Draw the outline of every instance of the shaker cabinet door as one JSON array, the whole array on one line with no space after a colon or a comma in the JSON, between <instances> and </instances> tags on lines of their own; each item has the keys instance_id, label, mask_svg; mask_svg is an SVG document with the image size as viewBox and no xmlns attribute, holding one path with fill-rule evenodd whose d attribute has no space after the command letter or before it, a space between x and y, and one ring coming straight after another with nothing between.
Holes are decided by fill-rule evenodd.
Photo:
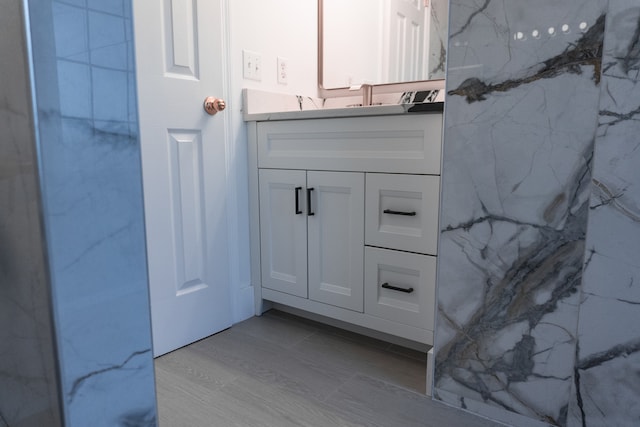
<instances>
[{"instance_id":1,"label":"shaker cabinet door","mask_svg":"<svg viewBox=\"0 0 640 427\"><path fill-rule=\"evenodd\" d=\"M309 171L307 177L307 191L309 196L308 241L309 299L320 302L356 311L363 312L364 214L364 174L352 172L329 172Z\"/></svg>"},{"instance_id":2,"label":"shaker cabinet door","mask_svg":"<svg viewBox=\"0 0 640 427\"><path fill-rule=\"evenodd\" d=\"M284 170L264 170L259 170L260 224L261 267L262 287L301 297L307 298L307 247L306 184L306 171Z\"/></svg>"}]
</instances>

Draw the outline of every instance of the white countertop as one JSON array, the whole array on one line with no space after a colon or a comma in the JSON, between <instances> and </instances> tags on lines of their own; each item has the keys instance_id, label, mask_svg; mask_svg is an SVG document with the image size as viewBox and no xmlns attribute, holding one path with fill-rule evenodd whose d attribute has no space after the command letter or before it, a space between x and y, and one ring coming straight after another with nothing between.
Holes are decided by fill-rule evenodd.
<instances>
[{"instance_id":1,"label":"white countertop","mask_svg":"<svg viewBox=\"0 0 640 427\"><path fill-rule=\"evenodd\" d=\"M444 102L392 103L399 99L399 94L383 96L376 98L380 103L369 106L352 105L361 100L360 96L342 99L337 98L324 100L316 98L283 94L272 93L255 90L243 89L243 121L269 121L307 119L353 117L408 114L419 113L442 113Z\"/></svg>"},{"instance_id":2,"label":"white countertop","mask_svg":"<svg viewBox=\"0 0 640 427\"><path fill-rule=\"evenodd\" d=\"M435 112L442 112L443 107L443 103L433 103L431 104L412 104L380 105L340 108L330 108L295 111L270 112L256 113L243 113L244 121L265 121L288 120L304 119L327 118L372 116L383 115L409 114Z\"/></svg>"}]
</instances>

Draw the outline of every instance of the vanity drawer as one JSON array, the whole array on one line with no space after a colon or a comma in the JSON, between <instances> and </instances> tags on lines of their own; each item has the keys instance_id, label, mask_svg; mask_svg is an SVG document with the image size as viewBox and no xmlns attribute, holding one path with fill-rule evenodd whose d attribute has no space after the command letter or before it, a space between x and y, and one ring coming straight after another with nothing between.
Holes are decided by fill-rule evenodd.
<instances>
[{"instance_id":1,"label":"vanity drawer","mask_svg":"<svg viewBox=\"0 0 640 427\"><path fill-rule=\"evenodd\" d=\"M424 329L433 330L434 325L436 266L436 258L432 256L415 254L377 248L365 247L365 314Z\"/></svg>"},{"instance_id":2,"label":"vanity drawer","mask_svg":"<svg viewBox=\"0 0 640 427\"><path fill-rule=\"evenodd\" d=\"M365 239L365 245L376 246L414 252L436 255L437 251L439 194L439 176L407 175L375 174L368 173L366 178Z\"/></svg>"},{"instance_id":3,"label":"vanity drawer","mask_svg":"<svg viewBox=\"0 0 640 427\"><path fill-rule=\"evenodd\" d=\"M257 151L259 168L297 169L340 171L362 171L400 173L440 174L442 113L391 116L357 117L346 119L335 118L261 122L257 124Z\"/></svg>"}]
</instances>

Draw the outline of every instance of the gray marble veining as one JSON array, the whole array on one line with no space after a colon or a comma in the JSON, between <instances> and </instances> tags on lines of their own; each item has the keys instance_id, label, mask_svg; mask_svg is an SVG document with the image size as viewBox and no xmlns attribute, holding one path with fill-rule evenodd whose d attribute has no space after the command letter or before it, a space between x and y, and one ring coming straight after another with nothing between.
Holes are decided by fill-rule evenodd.
<instances>
[{"instance_id":1,"label":"gray marble veining","mask_svg":"<svg viewBox=\"0 0 640 427\"><path fill-rule=\"evenodd\" d=\"M636 326L640 318L640 139L640 8L634 0L543 2L538 3L459 0L452 3L444 159L437 332L436 337L436 396L447 402L515 425L628 426L639 423L640 340Z\"/></svg>"},{"instance_id":2,"label":"gray marble veining","mask_svg":"<svg viewBox=\"0 0 640 427\"><path fill-rule=\"evenodd\" d=\"M437 79L445 77L445 73L447 50L448 18L448 14L449 0L430 0L429 46L428 47L429 79Z\"/></svg>"},{"instance_id":3,"label":"gray marble veining","mask_svg":"<svg viewBox=\"0 0 640 427\"><path fill-rule=\"evenodd\" d=\"M441 233L439 249L435 381L435 396L452 404L518 425L528 419L541 424L566 425L572 385L582 273L598 101L606 2L597 0L576 2L511 2L458 0L451 3L450 30L441 208Z\"/></svg>"},{"instance_id":4,"label":"gray marble veining","mask_svg":"<svg viewBox=\"0 0 640 427\"><path fill-rule=\"evenodd\" d=\"M458 87L449 91L450 95L464 96L469 103L486 100L486 96L494 92L506 92L522 85L526 85L542 79L550 79L564 73L582 74L584 66L591 66L592 78L597 85L600 81L600 76L605 16L601 15L594 24L576 41L567 46L563 52L530 67L522 70L521 74L507 80L494 83L486 83L474 77L466 80Z\"/></svg>"},{"instance_id":5,"label":"gray marble veining","mask_svg":"<svg viewBox=\"0 0 640 427\"><path fill-rule=\"evenodd\" d=\"M640 397L640 338L636 327L640 319L640 122L640 6L634 0L610 0L607 18L602 71L602 83L589 215L582 297L580 303L578 339L574 377L574 387L569 422L570 426L621 426L634 425L640 422L640 411L637 402Z\"/></svg>"},{"instance_id":6,"label":"gray marble veining","mask_svg":"<svg viewBox=\"0 0 640 427\"><path fill-rule=\"evenodd\" d=\"M37 128L29 131L36 135L42 210L49 276L47 286L55 321L51 328L41 328L43 335L54 329L60 383L56 390L66 426L156 425L156 409L151 341L140 157L132 47L131 1L120 0L73 2L30 0L28 5L33 71L32 89L34 93ZM50 425L45 421L27 425Z\"/></svg>"}]
</instances>

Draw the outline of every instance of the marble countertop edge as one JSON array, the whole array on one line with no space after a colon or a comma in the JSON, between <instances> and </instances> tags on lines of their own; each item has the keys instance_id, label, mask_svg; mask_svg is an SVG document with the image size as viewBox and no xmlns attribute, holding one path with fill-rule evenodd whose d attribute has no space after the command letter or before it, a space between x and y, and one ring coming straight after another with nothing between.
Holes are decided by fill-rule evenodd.
<instances>
[{"instance_id":1,"label":"marble countertop edge","mask_svg":"<svg viewBox=\"0 0 640 427\"><path fill-rule=\"evenodd\" d=\"M243 120L247 122L250 121L266 121L289 120L304 119L327 118L352 117L391 115L414 113L427 113L429 112L442 113L444 106L444 102L435 102L433 103L425 103L403 104L362 106L358 107L332 108L315 109L292 111L249 113L243 111Z\"/></svg>"}]
</instances>

